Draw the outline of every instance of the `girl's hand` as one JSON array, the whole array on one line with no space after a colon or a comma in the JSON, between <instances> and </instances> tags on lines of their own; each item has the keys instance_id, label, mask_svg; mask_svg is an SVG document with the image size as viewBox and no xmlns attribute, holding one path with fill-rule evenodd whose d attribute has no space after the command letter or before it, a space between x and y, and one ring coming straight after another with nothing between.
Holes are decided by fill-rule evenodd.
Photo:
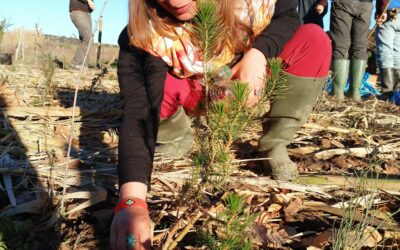
<instances>
[{"instance_id":1,"label":"girl's hand","mask_svg":"<svg viewBox=\"0 0 400 250\"><path fill-rule=\"evenodd\" d=\"M147 210L141 207L129 207L121 210L114 216L111 227L110 243L113 250L125 250L129 249L137 250L151 250L151 239L150 218ZM127 247L127 236L131 234L134 236L134 247L130 249Z\"/></svg>"},{"instance_id":2,"label":"girl's hand","mask_svg":"<svg viewBox=\"0 0 400 250\"><path fill-rule=\"evenodd\" d=\"M387 19L387 12L385 12L381 14L377 14L375 18L376 18L376 24L379 26L383 24Z\"/></svg>"},{"instance_id":3,"label":"girl's hand","mask_svg":"<svg viewBox=\"0 0 400 250\"><path fill-rule=\"evenodd\" d=\"M315 10L320 16L323 12L325 7L323 5L319 4L318 3L315 7Z\"/></svg>"},{"instance_id":4,"label":"girl's hand","mask_svg":"<svg viewBox=\"0 0 400 250\"><path fill-rule=\"evenodd\" d=\"M246 105L250 107L255 105L259 100L259 95L264 87L264 77L265 77L267 61L263 53L257 49L253 48L247 51L241 60L237 64L233 66L231 70L232 74L232 79L237 79L244 82L248 83L248 88L249 94Z\"/></svg>"}]
</instances>

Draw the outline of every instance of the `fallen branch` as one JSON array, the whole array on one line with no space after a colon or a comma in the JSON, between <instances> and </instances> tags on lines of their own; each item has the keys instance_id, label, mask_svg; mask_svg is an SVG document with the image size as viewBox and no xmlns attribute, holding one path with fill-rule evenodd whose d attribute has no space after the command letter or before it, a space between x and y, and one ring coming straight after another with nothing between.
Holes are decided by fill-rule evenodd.
<instances>
[{"instance_id":1,"label":"fallen branch","mask_svg":"<svg viewBox=\"0 0 400 250\"><path fill-rule=\"evenodd\" d=\"M319 176L303 176L299 177L296 181L297 183L301 183L304 185L316 185L320 186L326 185L330 186L334 185L340 187L356 187L360 179L359 177L339 176L321 175ZM370 178L362 177L368 184L368 188L372 190L384 190L389 193L391 193L390 191L396 191L400 190L400 179L393 179L373 177Z\"/></svg>"},{"instance_id":2,"label":"fallen branch","mask_svg":"<svg viewBox=\"0 0 400 250\"><path fill-rule=\"evenodd\" d=\"M1 210L0 212L0 216L12 216L18 214L24 213L33 214L41 214L43 210L42 209L48 200L48 197L44 197L38 199L21 204L14 207L12 206L8 206Z\"/></svg>"},{"instance_id":3,"label":"fallen branch","mask_svg":"<svg viewBox=\"0 0 400 250\"><path fill-rule=\"evenodd\" d=\"M333 197L324 191L326 185L323 187L314 186L298 183L283 181L272 180L268 177L252 177L230 176L227 181L233 183L242 183L254 185L259 187L266 186L282 189L286 189L309 194L316 195L323 198L331 199ZM69 185L78 186L85 185L92 182L106 182L117 183L117 177L115 174L115 168L106 167L102 169L71 170L65 180ZM9 174L19 175L23 173L37 177L42 176L53 182L57 182L63 178L61 168L57 167L41 169L40 168L36 169L30 168L31 169L19 168L0 168L0 174L6 173ZM192 174L190 170L182 170L182 171L158 173L153 174L153 179L161 179L168 182L182 184L190 178ZM93 176L94 173L100 173L102 172L110 172L113 174L101 175L97 175ZM333 186L337 186L334 182Z\"/></svg>"},{"instance_id":4,"label":"fallen branch","mask_svg":"<svg viewBox=\"0 0 400 250\"><path fill-rule=\"evenodd\" d=\"M72 108L52 107L8 107L6 108L0 109L0 113L4 113L9 117L18 117L22 118L27 117L34 115L34 116L47 117L68 117L72 116ZM78 108L76 111L76 116L80 116L81 112L82 111Z\"/></svg>"},{"instance_id":5,"label":"fallen branch","mask_svg":"<svg viewBox=\"0 0 400 250\"><path fill-rule=\"evenodd\" d=\"M196 211L194 215L192 215L184 229L180 232L176 239L169 245L167 249L170 250L174 250L177 245L186 235L189 231L194 225L199 218L200 218L202 214L200 211Z\"/></svg>"},{"instance_id":6,"label":"fallen branch","mask_svg":"<svg viewBox=\"0 0 400 250\"><path fill-rule=\"evenodd\" d=\"M295 183L286 181L282 181L272 180L268 177L250 177L230 176L226 181L233 183L242 183L254 185L259 186L257 187L267 186L280 189L286 189L309 194L317 195L324 198L330 199L333 197L324 191L324 188L315 186L300 184L302 183ZM186 170L181 171L173 172L158 173L154 173L153 178L163 179L168 180L171 182L175 182L182 183L191 178L191 172Z\"/></svg>"},{"instance_id":7,"label":"fallen branch","mask_svg":"<svg viewBox=\"0 0 400 250\"><path fill-rule=\"evenodd\" d=\"M173 237L178 230L179 230L180 226L180 225L184 220L182 215L170 230L169 230L167 238L163 245L162 250L168 250L168 246L172 243Z\"/></svg>"},{"instance_id":8,"label":"fallen branch","mask_svg":"<svg viewBox=\"0 0 400 250\"><path fill-rule=\"evenodd\" d=\"M386 146L373 148L361 147L356 148L340 149L332 149L316 153L314 156L318 159L323 160L327 160L338 155L349 154L356 157L363 158L370 154L374 152L382 154L393 153L398 153L400 152L400 148L394 146L388 145L384 145Z\"/></svg>"},{"instance_id":9,"label":"fallen branch","mask_svg":"<svg viewBox=\"0 0 400 250\"><path fill-rule=\"evenodd\" d=\"M317 124L311 123L307 123L302 126L305 128L313 129L315 130L328 131L345 134L349 134L351 133L361 135L363 134L363 131L356 129L350 128L352 129L346 129L337 127L329 126L322 126Z\"/></svg>"},{"instance_id":10,"label":"fallen branch","mask_svg":"<svg viewBox=\"0 0 400 250\"><path fill-rule=\"evenodd\" d=\"M304 202L303 205L306 208L323 211L332 214L342 217L344 217L346 212L344 209L336 208L328 205L322 202ZM372 217L368 219L369 223L368 224L376 227L392 231L400 231L400 226L396 223L397 224L393 223L386 222ZM365 215L359 212L355 211L353 217L355 221L360 222L361 222L365 221Z\"/></svg>"},{"instance_id":11,"label":"fallen branch","mask_svg":"<svg viewBox=\"0 0 400 250\"><path fill-rule=\"evenodd\" d=\"M67 210L67 214L71 214L77 211L82 210L88 207L92 206L101 202L106 201L107 197L107 190L103 188L97 188L97 190L93 192L83 192L69 193L65 195L65 199L89 199L68 211Z\"/></svg>"},{"instance_id":12,"label":"fallen branch","mask_svg":"<svg viewBox=\"0 0 400 250\"><path fill-rule=\"evenodd\" d=\"M72 108L54 107L8 107L6 108L0 108L0 113L5 113L8 117L12 117L25 118L30 116L47 117L72 117ZM75 117L92 115L93 114L100 113L106 115L119 115L122 113L120 109L110 110L102 110L104 109L96 110L97 109L90 110L86 110L79 107L76 107L75 113Z\"/></svg>"},{"instance_id":13,"label":"fallen branch","mask_svg":"<svg viewBox=\"0 0 400 250\"><path fill-rule=\"evenodd\" d=\"M378 197L377 199L378 193L376 192L374 193L365 195L352 200L346 202L342 201L333 205L332 206L332 207L344 209L350 206L351 205L357 204L359 206L364 208L369 205L365 203L367 202L366 201L370 202L374 205L379 203L382 200Z\"/></svg>"}]
</instances>

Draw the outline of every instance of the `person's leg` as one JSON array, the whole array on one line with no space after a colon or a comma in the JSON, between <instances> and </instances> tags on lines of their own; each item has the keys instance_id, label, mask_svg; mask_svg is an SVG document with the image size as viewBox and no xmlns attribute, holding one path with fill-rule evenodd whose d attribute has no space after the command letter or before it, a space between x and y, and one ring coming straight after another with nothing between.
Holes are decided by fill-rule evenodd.
<instances>
[{"instance_id":1,"label":"person's leg","mask_svg":"<svg viewBox=\"0 0 400 250\"><path fill-rule=\"evenodd\" d=\"M71 19L73 23L76 27L78 31L80 40L81 42L75 53L72 63L74 65L80 65L82 64L88 48L90 42L92 38L92 22L90 14L87 13L82 11L72 11L70 14Z\"/></svg>"},{"instance_id":2,"label":"person's leg","mask_svg":"<svg viewBox=\"0 0 400 250\"><path fill-rule=\"evenodd\" d=\"M282 180L290 180L296 178L298 173L296 164L291 161L288 155L286 147L292 140L295 134L307 119L322 88L327 79L331 55L331 45L328 37L319 26L312 24L307 24L300 27L293 37L285 46L280 56L285 64L284 70L286 74L288 89L286 93L272 102L270 111L267 117L263 122L263 127L264 133L259 142L259 152L261 157L267 157L271 159L262 162L267 171L271 171L272 178Z\"/></svg>"},{"instance_id":3,"label":"person's leg","mask_svg":"<svg viewBox=\"0 0 400 250\"><path fill-rule=\"evenodd\" d=\"M379 67L383 98L387 99L393 90L394 82L394 76L393 72L394 62L394 54L395 50L394 46L395 40L395 30L392 21L388 21L379 26L376 30L376 50L377 60Z\"/></svg>"},{"instance_id":4,"label":"person's leg","mask_svg":"<svg viewBox=\"0 0 400 250\"><path fill-rule=\"evenodd\" d=\"M369 34L369 28L371 20L372 10L373 6L371 2L366 2L352 1L352 3L348 10L351 12L352 17L351 36L351 49L352 53L351 55L351 59L356 59L365 60L368 58L367 49L367 38Z\"/></svg>"},{"instance_id":5,"label":"person's leg","mask_svg":"<svg viewBox=\"0 0 400 250\"><path fill-rule=\"evenodd\" d=\"M178 79L168 73L165 82L163 100L161 106L160 117L161 119L157 139L156 154L166 157L179 157L185 155L191 148L193 142L193 138L190 118L186 115L185 110L189 112L195 110L201 97L202 89L198 82L188 79Z\"/></svg>"},{"instance_id":6,"label":"person's leg","mask_svg":"<svg viewBox=\"0 0 400 250\"><path fill-rule=\"evenodd\" d=\"M349 12L348 13L350 2L333 2L331 8L330 37L331 35L333 49L332 62L332 68L333 74L332 87L333 89L332 94L339 99L344 99L344 89L348 78L349 66L349 52L351 41L350 35L351 29L352 18Z\"/></svg>"},{"instance_id":7,"label":"person's leg","mask_svg":"<svg viewBox=\"0 0 400 250\"><path fill-rule=\"evenodd\" d=\"M394 70L394 76L395 80L394 87L394 91L400 91L400 13L398 13L396 18L393 22L395 26L394 43L393 50Z\"/></svg>"},{"instance_id":8,"label":"person's leg","mask_svg":"<svg viewBox=\"0 0 400 250\"><path fill-rule=\"evenodd\" d=\"M371 19L372 11L373 6L371 2L364 2L352 1L352 9L353 19L351 33L352 40L351 49L352 53L351 58L351 74L350 89L349 93L352 98L356 100L361 99L360 90L364 76L368 57L366 43L367 45L367 37L369 33L369 27Z\"/></svg>"},{"instance_id":9,"label":"person's leg","mask_svg":"<svg viewBox=\"0 0 400 250\"><path fill-rule=\"evenodd\" d=\"M299 16L300 22L302 25L303 23L303 17L307 14L307 10L304 5L305 5L305 1L299 0L297 0L297 12Z\"/></svg>"},{"instance_id":10,"label":"person's leg","mask_svg":"<svg viewBox=\"0 0 400 250\"><path fill-rule=\"evenodd\" d=\"M193 80L189 78L183 79L177 78L172 75L168 73L165 81L164 92L163 100L161 105L160 118L165 119L173 115L178 109L180 105L188 112L193 112L196 110L200 100L202 96L202 88L197 80Z\"/></svg>"},{"instance_id":11,"label":"person's leg","mask_svg":"<svg viewBox=\"0 0 400 250\"><path fill-rule=\"evenodd\" d=\"M285 72L298 76L307 77L326 77L328 74L331 55L331 43L329 38L319 26L314 24L307 24L301 26L286 45L280 55L283 60L285 65L284 67Z\"/></svg>"}]
</instances>

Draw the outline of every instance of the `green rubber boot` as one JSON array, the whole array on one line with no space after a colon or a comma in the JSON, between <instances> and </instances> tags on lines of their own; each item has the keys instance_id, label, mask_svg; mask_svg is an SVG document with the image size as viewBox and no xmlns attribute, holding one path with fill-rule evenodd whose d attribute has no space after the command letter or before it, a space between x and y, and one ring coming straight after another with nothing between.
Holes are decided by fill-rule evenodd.
<instances>
[{"instance_id":1,"label":"green rubber boot","mask_svg":"<svg viewBox=\"0 0 400 250\"><path fill-rule=\"evenodd\" d=\"M400 69L398 68L394 68L393 71L394 75L393 79L394 77L393 91L400 91Z\"/></svg>"},{"instance_id":2,"label":"green rubber boot","mask_svg":"<svg viewBox=\"0 0 400 250\"><path fill-rule=\"evenodd\" d=\"M395 68L393 69L394 75L394 81L393 90L396 91L400 91L400 68Z\"/></svg>"},{"instance_id":3,"label":"green rubber boot","mask_svg":"<svg viewBox=\"0 0 400 250\"><path fill-rule=\"evenodd\" d=\"M344 92L345 86L347 82L349 71L349 67L350 61L346 59L333 59L332 64L332 68L333 74L332 79L333 77L332 86L333 89L332 94L338 99L344 99Z\"/></svg>"},{"instance_id":4,"label":"green rubber boot","mask_svg":"<svg viewBox=\"0 0 400 250\"><path fill-rule=\"evenodd\" d=\"M361 99L360 88L362 84L362 80L363 80L366 68L367 60L353 59L351 62L351 79L350 84L349 97L353 98L355 100L359 100Z\"/></svg>"},{"instance_id":5,"label":"green rubber boot","mask_svg":"<svg viewBox=\"0 0 400 250\"><path fill-rule=\"evenodd\" d=\"M328 78L314 78L300 77L287 74L288 80L288 91L272 103L270 112L267 118L263 122L263 127L264 135L260 138L259 145L259 151L260 157L266 157L271 159L263 161L265 171L270 172L273 179L282 180L291 180L297 178L298 174L298 170L296 164L290 160L286 147L292 140L295 134L306 121L313 107L318 96L322 91L323 86Z\"/></svg>"},{"instance_id":6,"label":"green rubber boot","mask_svg":"<svg viewBox=\"0 0 400 250\"><path fill-rule=\"evenodd\" d=\"M380 69L381 89L381 94L380 98L385 101L389 100L389 99L393 92L395 81L394 72L393 68L384 68Z\"/></svg>"},{"instance_id":7,"label":"green rubber boot","mask_svg":"<svg viewBox=\"0 0 400 250\"><path fill-rule=\"evenodd\" d=\"M191 120L186 114L183 108L180 106L176 113L172 116L166 119L160 121L159 129L157 139L157 143L155 151L156 156L168 157L181 157L188 153L191 149L194 140L193 137L193 133L191 127Z\"/></svg>"}]
</instances>

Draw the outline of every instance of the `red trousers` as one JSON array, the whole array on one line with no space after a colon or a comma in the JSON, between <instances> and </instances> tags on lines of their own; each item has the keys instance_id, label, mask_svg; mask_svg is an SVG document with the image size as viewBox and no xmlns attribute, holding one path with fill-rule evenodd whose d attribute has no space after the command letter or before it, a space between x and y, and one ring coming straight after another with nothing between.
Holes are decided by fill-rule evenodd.
<instances>
[{"instance_id":1,"label":"red trousers","mask_svg":"<svg viewBox=\"0 0 400 250\"><path fill-rule=\"evenodd\" d=\"M328 76L332 52L330 39L318 25L312 24L305 24L300 27L293 36L291 40L286 43L279 57L283 60L285 66L284 71L293 75L303 77L314 77L318 78ZM164 90L164 95L160 115L161 118L167 118L175 113L179 106L183 106L187 110L195 109L197 106L202 94L202 87L196 80L175 78L173 75L167 74Z\"/></svg>"}]
</instances>

